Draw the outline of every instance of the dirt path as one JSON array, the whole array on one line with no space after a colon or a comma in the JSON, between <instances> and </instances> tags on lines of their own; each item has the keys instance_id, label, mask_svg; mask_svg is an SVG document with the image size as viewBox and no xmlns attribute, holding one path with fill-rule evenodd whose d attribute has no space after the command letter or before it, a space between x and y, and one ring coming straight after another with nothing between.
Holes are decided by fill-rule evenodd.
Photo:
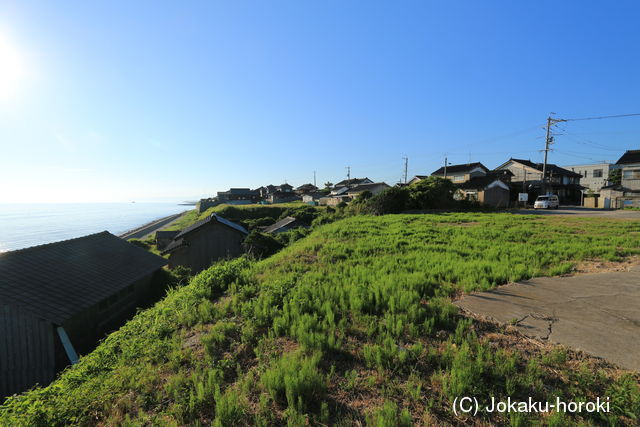
<instances>
[{"instance_id":1,"label":"dirt path","mask_svg":"<svg viewBox=\"0 0 640 427\"><path fill-rule=\"evenodd\" d=\"M640 371L640 295L640 265L625 272L611 272L563 277L537 278L500 287L491 291L466 295L454 303L463 310L474 316L507 324L512 324L521 332L530 337L567 346L608 360L625 368Z\"/></svg>"}]
</instances>

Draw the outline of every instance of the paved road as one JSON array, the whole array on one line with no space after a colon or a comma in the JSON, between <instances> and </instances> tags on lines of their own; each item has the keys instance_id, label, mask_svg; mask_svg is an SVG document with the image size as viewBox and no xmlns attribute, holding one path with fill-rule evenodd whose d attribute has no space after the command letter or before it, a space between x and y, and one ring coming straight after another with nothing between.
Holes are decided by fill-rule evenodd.
<instances>
[{"instance_id":1,"label":"paved road","mask_svg":"<svg viewBox=\"0 0 640 427\"><path fill-rule=\"evenodd\" d=\"M178 214L172 215L155 221L133 230L127 232L119 236L124 239L132 239L130 238L142 239L148 235L156 231L169 226L173 222L182 216L186 212L183 212Z\"/></svg>"},{"instance_id":2,"label":"paved road","mask_svg":"<svg viewBox=\"0 0 640 427\"><path fill-rule=\"evenodd\" d=\"M614 219L640 219L640 211L626 210L622 209L616 210L610 210L591 208L567 206L562 206L558 209L552 209L548 210L540 209L523 209L515 211L513 213L522 214L555 215L585 216L606 217Z\"/></svg>"},{"instance_id":3,"label":"paved road","mask_svg":"<svg viewBox=\"0 0 640 427\"><path fill-rule=\"evenodd\" d=\"M516 327L527 336L565 345L608 360L625 368L640 371L640 265L627 272L614 272L580 275L569 277L539 278L503 286L491 291L466 295L454 303L466 312L506 324L518 320Z\"/></svg>"}]
</instances>

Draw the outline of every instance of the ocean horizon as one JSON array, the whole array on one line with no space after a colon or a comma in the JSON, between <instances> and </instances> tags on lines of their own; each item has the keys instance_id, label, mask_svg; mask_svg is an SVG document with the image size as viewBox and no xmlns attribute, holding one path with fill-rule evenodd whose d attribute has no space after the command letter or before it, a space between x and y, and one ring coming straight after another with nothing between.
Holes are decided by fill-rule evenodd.
<instances>
[{"instance_id":1,"label":"ocean horizon","mask_svg":"<svg viewBox=\"0 0 640 427\"><path fill-rule=\"evenodd\" d=\"M139 203L30 203L0 204L0 252L4 252L64 240L75 238L107 230L116 236L158 219L194 208L191 206L180 205L176 203Z\"/></svg>"}]
</instances>

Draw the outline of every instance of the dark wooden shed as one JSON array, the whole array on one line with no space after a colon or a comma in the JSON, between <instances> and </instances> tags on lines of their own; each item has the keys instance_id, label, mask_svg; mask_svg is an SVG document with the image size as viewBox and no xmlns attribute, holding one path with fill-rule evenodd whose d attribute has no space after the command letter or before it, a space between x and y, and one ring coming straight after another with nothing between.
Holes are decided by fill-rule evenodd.
<instances>
[{"instance_id":1,"label":"dark wooden shed","mask_svg":"<svg viewBox=\"0 0 640 427\"><path fill-rule=\"evenodd\" d=\"M169 254L169 267L174 268L178 266L183 266L189 268L193 274L197 273L207 268L214 262L220 259L236 257L243 253L242 243L248 233L243 227L214 214L182 230L164 250L162 254Z\"/></svg>"},{"instance_id":2,"label":"dark wooden shed","mask_svg":"<svg viewBox=\"0 0 640 427\"><path fill-rule=\"evenodd\" d=\"M57 372L77 360L78 355L89 353L107 333L119 327L135 313L136 307L143 305L155 294L153 276L166 264L165 260L105 231L83 237L0 254L0 398L29 389L36 384L45 385L54 379Z\"/></svg>"}]
</instances>

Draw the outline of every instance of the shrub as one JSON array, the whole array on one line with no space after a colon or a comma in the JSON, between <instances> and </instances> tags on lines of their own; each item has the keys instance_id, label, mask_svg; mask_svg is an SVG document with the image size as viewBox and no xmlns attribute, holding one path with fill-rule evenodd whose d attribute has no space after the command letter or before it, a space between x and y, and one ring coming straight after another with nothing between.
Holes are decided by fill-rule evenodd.
<instances>
[{"instance_id":1,"label":"shrub","mask_svg":"<svg viewBox=\"0 0 640 427\"><path fill-rule=\"evenodd\" d=\"M400 213L406 209L409 198L409 192L404 188L396 187L392 187L383 191L377 195L370 198L368 203L369 211L375 215L394 214Z\"/></svg>"},{"instance_id":2,"label":"shrub","mask_svg":"<svg viewBox=\"0 0 640 427\"><path fill-rule=\"evenodd\" d=\"M272 236L268 234L263 233L253 230L255 231L250 232L243 243L243 245L245 252L259 259L271 256L284 247L281 243Z\"/></svg>"},{"instance_id":3,"label":"shrub","mask_svg":"<svg viewBox=\"0 0 640 427\"><path fill-rule=\"evenodd\" d=\"M326 391L326 380L317 367L321 354L317 352L310 356L304 356L299 352L285 355L263 374L261 378L262 384L276 402L301 412L307 411L318 406Z\"/></svg>"},{"instance_id":4,"label":"shrub","mask_svg":"<svg viewBox=\"0 0 640 427\"><path fill-rule=\"evenodd\" d=\"M456 203L453 197L455 190L455 186L450 180L439 177L428 177L408 187L409 196L408 209L445 209L454 207Z\"/></svg>"}]
</instances>

